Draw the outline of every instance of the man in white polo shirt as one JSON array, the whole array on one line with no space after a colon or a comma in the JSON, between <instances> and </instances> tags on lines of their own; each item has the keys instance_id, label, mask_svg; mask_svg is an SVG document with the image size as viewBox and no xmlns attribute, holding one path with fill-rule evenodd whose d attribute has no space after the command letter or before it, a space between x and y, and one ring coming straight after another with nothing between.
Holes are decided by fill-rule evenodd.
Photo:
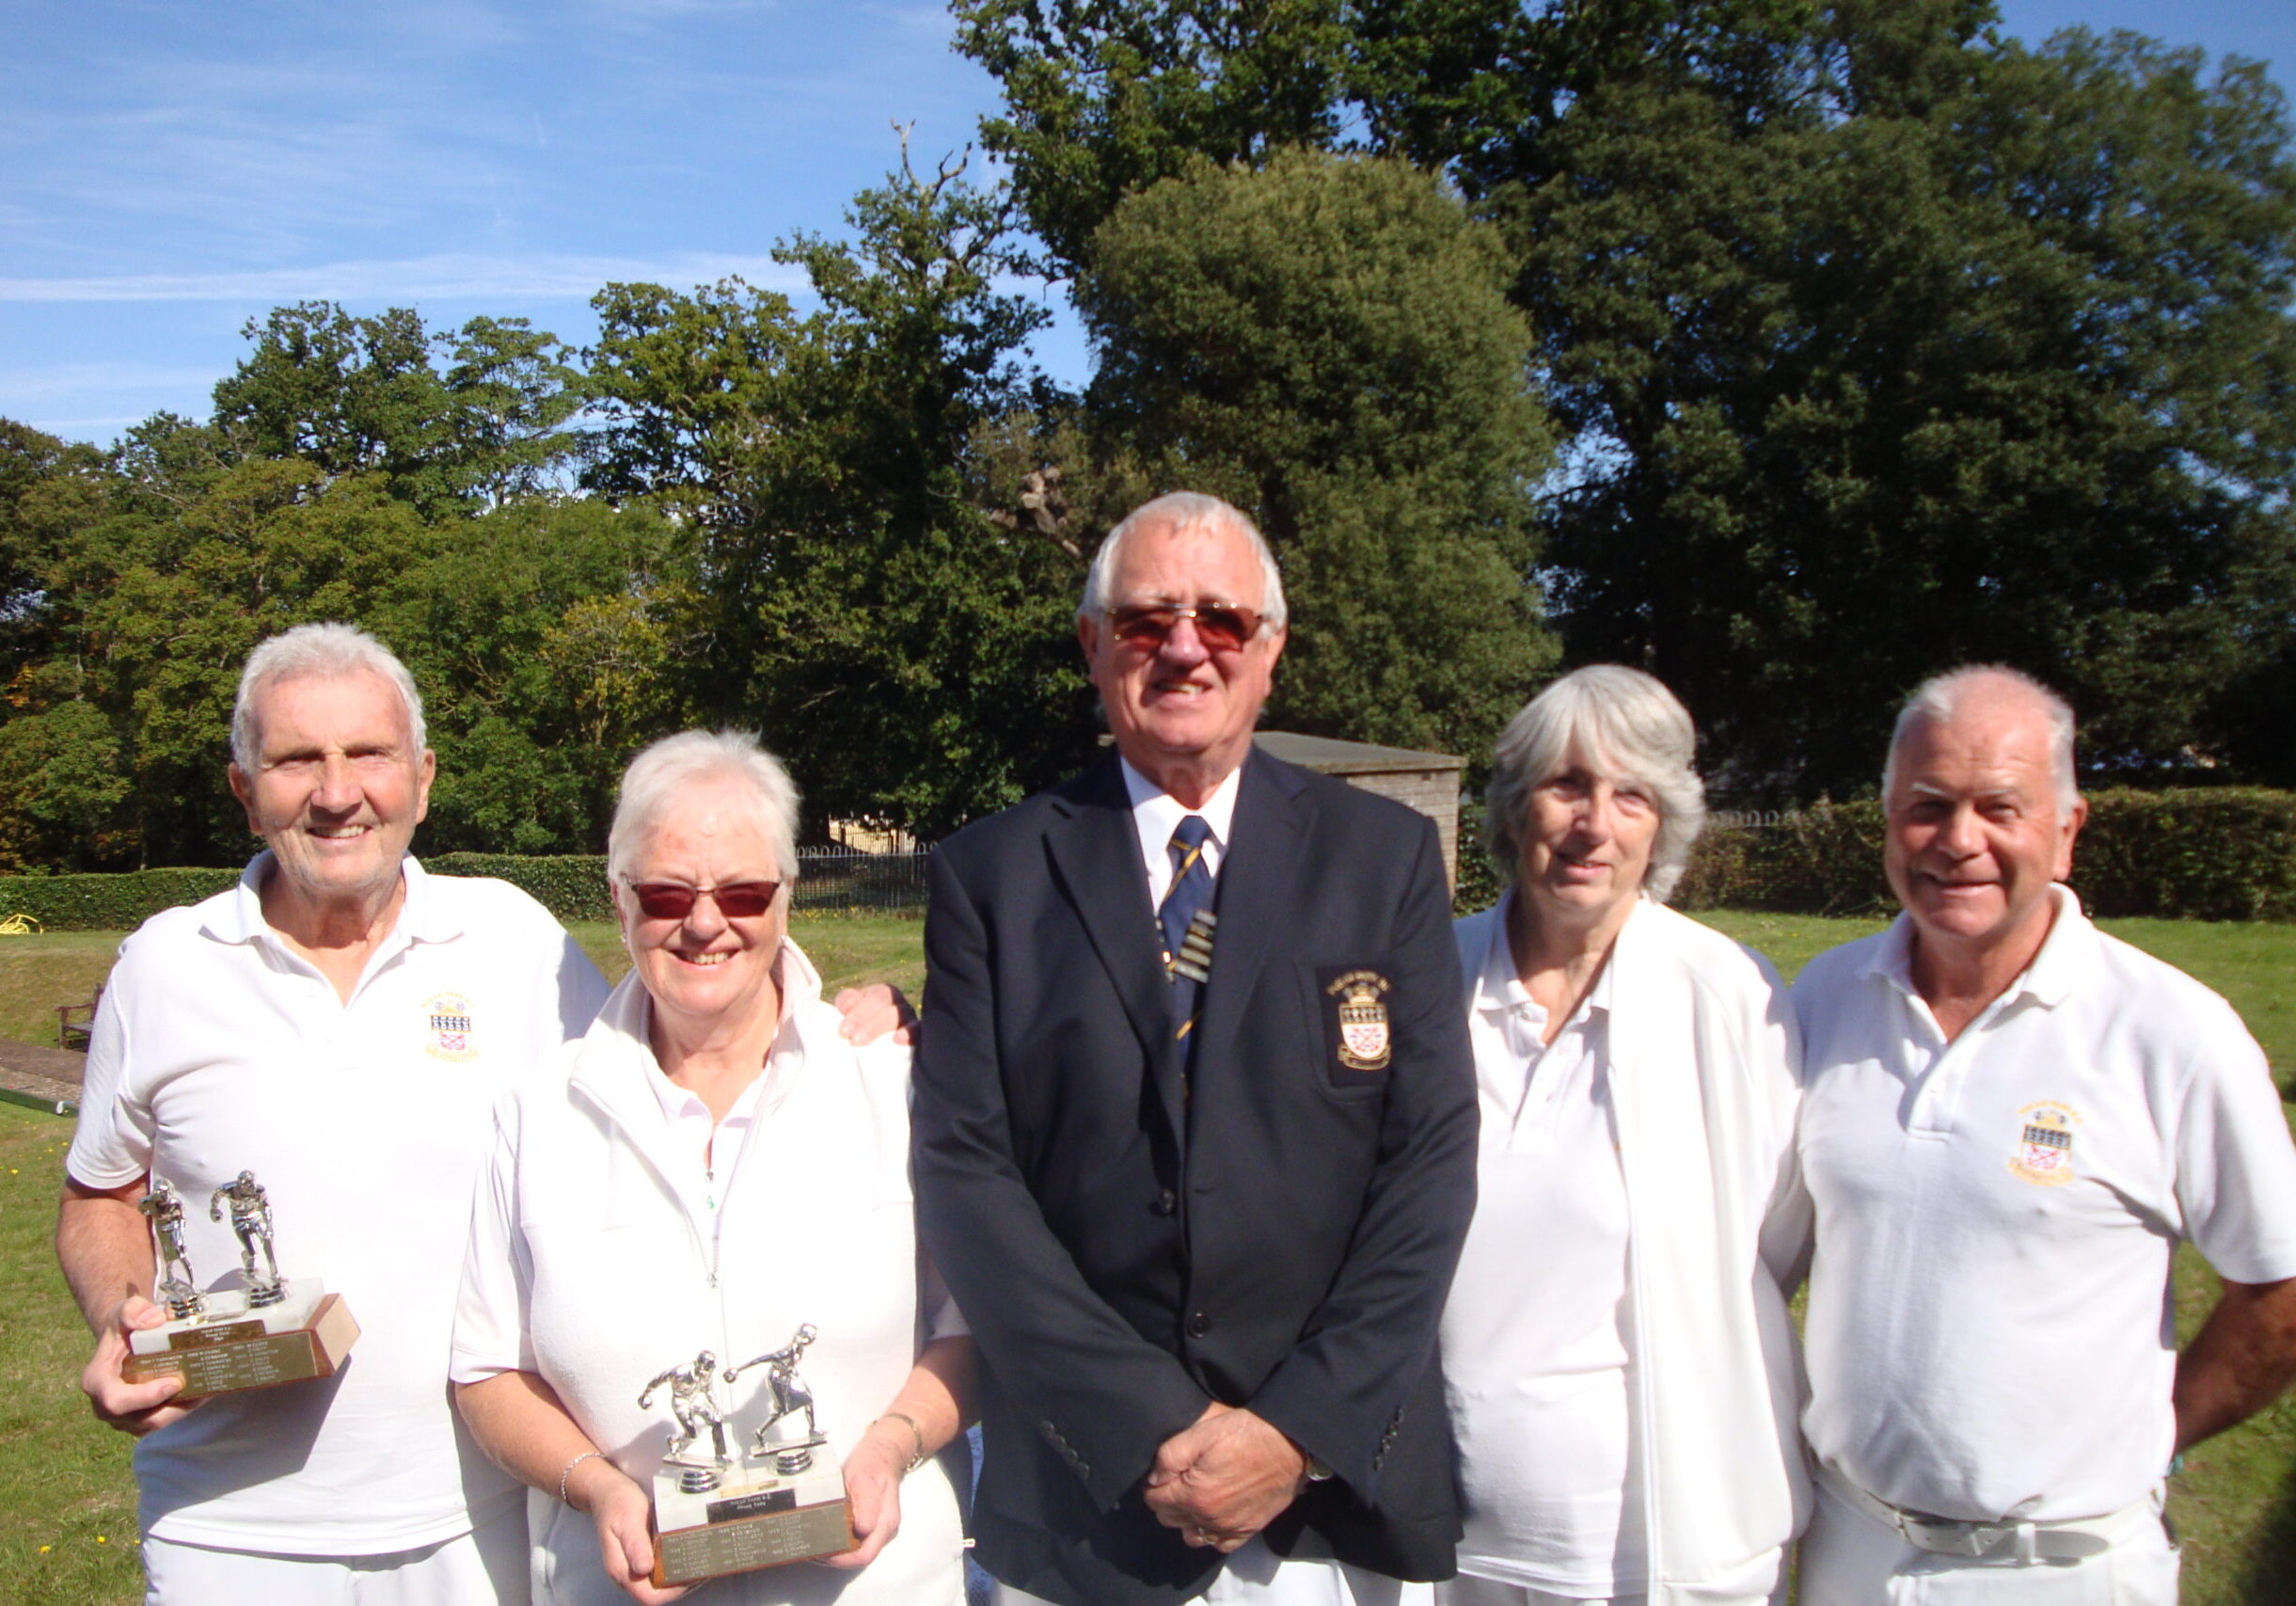
<instances>
[{"instance_id":1,"label":"man in white polo shirt","mask_svg":"<svg viewBox=\"0 0 2296 1606\"><path fill-rule=\"evenodd\" d=\"M523 1602L527 1551L518 1486L477 1453L454 1415L446 1387L450 1340L475 1175L486 1151L494 1099L507 1080L583 1031L606 990L595 968L540 904L503 882L429 876L405 853L435 773L416 690L400 661L362 631L328 624L290 630L257 648L245 670L233 720L230 786L267 845L231 891L155 916L123 945L95 1023L57 1236L59 1259L98 1343L82 1382L99 1417L134 1435L150 1598L160 1602ZM201 1201L250 1169L274 1205L280 1268L340 1293L363 1329L352 1357L333 1378L176 1407L176 1379L131 1386L119 1375L129 1329L157 1325L150 1235L136 1202L160 1179ZM191 1264L210 1285L235 1259L231 1230L194 1209L185 1222Z\"/></svg>"},{"instance_id":2,"label":"man in white polo shirt","mask_svg":"<svg viewBox=\"0 0 2296 1606\"><path fill-rule=\"evenodd\" d=\"M2187 976L2096 930L2063 884L2086 808L2074 788L2071 710L2040 684L2007 670L1969 667L1927 682L1900 714L1884 779L1888 877L1905 911L1889 931L1820 956L1796 985L1808 1074L1799 1144L1817 1224L1805 1330L1812 1392L1804 1426L1820 1468L1820 1503L1800 1560L1802 1606L1932 1606L1972 1600L2165 1606L2177 1598L2177 1557L2159 1513L2171 1456L2270 1404L2296 1369L2296 1156L2264 1057L2227 1004ZM2170 1257L2189 1238L2225 1279L2221 1301L2182 1358L2174 1349Z\"/></svg>"}]
</instances>

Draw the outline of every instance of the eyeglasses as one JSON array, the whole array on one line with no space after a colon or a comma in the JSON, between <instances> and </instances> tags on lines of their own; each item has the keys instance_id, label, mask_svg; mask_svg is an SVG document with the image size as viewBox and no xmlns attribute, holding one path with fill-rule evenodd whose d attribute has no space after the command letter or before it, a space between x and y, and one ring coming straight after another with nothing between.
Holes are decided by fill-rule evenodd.
<instances>
[{"instance_id":1,"label":"eyeglasses","mask_svg":"<svg viewBox=\"0 0 2296 1606\"><path fill-rule=\"evenodd\" d=\"M765 914L777 897L782 883L775 882L754 882L728 883L712 888L700 888L673 883L639 883L625 880L642 914L649 919L686 919L698 898L706 896L713 900L720 914L727 919L753 918Z\"/></svg>"},{"instance_id":2,"label":"eyeglasses","mask_svg":"<svg viewBox=\"0 0 2296 1606\"><path fill-rule=\"evenodd\" d=\"M1194 621L1198 639L1210 652L1237 653L1259 633L1264 619L1254 610L1224 604L1181 605L1159 603L1132 605L1106 610L1115 634L1121 642L1153 649L1161 648L1182 617Z\"/></svg>"}]
</instances>

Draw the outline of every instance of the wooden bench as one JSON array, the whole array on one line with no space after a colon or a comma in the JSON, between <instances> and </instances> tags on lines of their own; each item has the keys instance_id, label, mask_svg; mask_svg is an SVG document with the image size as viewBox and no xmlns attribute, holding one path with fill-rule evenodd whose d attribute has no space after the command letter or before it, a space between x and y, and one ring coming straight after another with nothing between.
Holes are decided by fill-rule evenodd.
<instances>
[{"instance_id":1,"label":"wooden bench","mask_svg":"<svg viewBox=\"0 0 2296 1606\"><path fill-rule=\"evenodd\" d=\"M89 1047L93 1020L104 985L98 983L87 1003L57 1006L57 1042L60 1049L85 1051Z\"/></svg>"}]
</instances>

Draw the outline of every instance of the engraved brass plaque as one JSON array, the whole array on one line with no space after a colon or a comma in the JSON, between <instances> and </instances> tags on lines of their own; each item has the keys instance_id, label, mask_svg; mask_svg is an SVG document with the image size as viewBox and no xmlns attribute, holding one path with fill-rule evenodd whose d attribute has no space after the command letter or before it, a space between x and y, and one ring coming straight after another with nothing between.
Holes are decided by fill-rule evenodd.
<instances>
[{"instance_id":1,"label":"engraved brass plaque","mask_svg":"<svg viewBox=\"0 0 2296 1606\"><path fill-rule=\"evenodd\" d=\"M123 1372L130 1381L142 1382L171 1375L183 1375L186 1384L175 1398L183 1400L306 1379L321 1375L320 1356L309 1333L300 1330L174 1351L166 1355L133 1357Z\"/></svg>"},{"instance_id":2,"label":"engraved brass plaque","mask_svg":"<svg viewBox=\"0 0 2296 1606\"><path fill-rule=\"evenodd\" d=\"M267 1329L259 1318L196 1328L169 1333L167 1339L170 1350L187 1350L262 1337Z\"/></svg>"},{"instance_id":3,"label":"engraved brass plaque","mask_svg":"<svg viewBox=\"0 0 2296 1606\"><path fill-rule=\"evenodd\" d=\"M848 1550L852 1543L845 1501L835 1502L665 1534L658 1540L657 1583L669 1585L784 1564Z\"/></svg>"}]
</instances>

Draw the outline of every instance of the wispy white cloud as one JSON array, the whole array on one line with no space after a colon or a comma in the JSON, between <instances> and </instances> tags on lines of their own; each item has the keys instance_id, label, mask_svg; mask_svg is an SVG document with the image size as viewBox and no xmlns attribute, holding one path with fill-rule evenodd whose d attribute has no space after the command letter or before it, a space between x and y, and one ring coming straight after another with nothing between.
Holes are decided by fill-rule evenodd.
<instances>
[{"instance_id":1,"label":"wispy white cloud","mask_svg":"<svg viewBox=\"0 0 2296 1606\"><path fill-rule=\"evenodd\" d=\"M6 407L50 409L62 406L112 403L119 394L174 394L185 391L203 393L218 376L210 367L127 362L63 362L55 364L0 369L0 397L6 397Z\"/></svg>"},{"instance_id":2,"label":"wispy white cloud","mask_svg":"<svg viewBox=\"0 0 2296 1606\"><path fill-rule=\"evenodd\" d=\"M796 294L809 288L803 272L763 256L694 253L657 259L563 254L502 257L449 252L415 259L354 261L291 268L191 273L89 276L64 278L0 277L0 302L250 302L269 305L313 299L363 303L468 299L586 300L609 281L648 281L682 288L736 276L758 288Z\"/></svg>"}]
</instances>

